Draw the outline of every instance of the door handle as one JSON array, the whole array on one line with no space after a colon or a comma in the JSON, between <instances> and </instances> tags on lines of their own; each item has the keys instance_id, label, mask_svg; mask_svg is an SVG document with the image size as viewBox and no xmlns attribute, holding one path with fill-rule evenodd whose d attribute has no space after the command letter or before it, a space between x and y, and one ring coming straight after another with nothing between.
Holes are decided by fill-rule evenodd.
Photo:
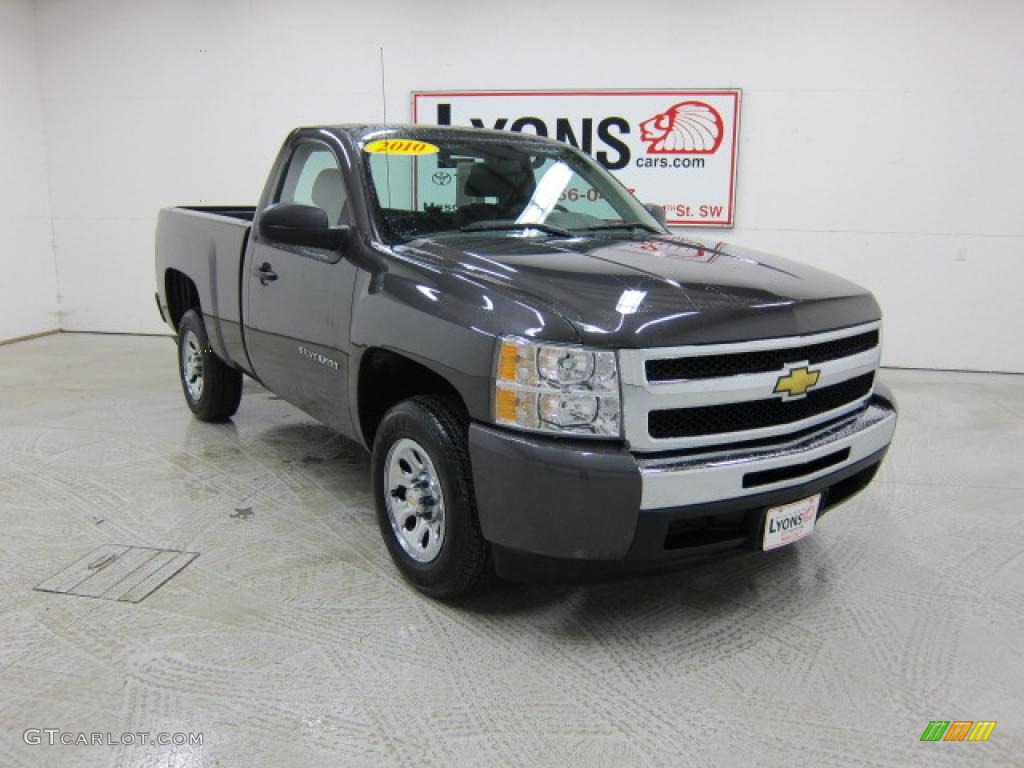
<instances>
[{"instance_id":1,"label":"door handle","mask_svg":"<svg viewBox=\"0 0 1024 768\"><path fill-rule=\"evenodd\" d=\"M278 274L274 272L270 263L265 261L258 269L258 275L261 285L265 285L269 282L274 281L278 279Z\"/></svg>"}]
</instances>

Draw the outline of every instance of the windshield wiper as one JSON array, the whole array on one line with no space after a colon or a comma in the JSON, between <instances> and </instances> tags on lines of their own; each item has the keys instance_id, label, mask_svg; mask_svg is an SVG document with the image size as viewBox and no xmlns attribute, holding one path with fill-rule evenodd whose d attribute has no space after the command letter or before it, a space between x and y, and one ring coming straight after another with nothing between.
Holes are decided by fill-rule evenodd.
<instances>
[{"instance_id":1,"label":"windshield wiper","mask_svg":"<svg viewBox=\"0 0 1024 768\"><path fill-rule=\"evenodd\" d=\"M571 238L576 236L569 230L543 223L497 222L477 222L459 228L462 232L485 231L512 231L533 229L554 235Z\"/></svg>"},{"instance_id":2,"label":"windshield wiper","mask_svg":"<svg viewBox=\"0 0 1024 768\"><path fill-rule=\"evenodd\" d=\"M638 223L610 223L578 228L573 228L573 231L596 231L622 229L639 229L648 232L660 234L667 234L662 230L658 229L649 225Z\"/></svg>"}]
</instances>

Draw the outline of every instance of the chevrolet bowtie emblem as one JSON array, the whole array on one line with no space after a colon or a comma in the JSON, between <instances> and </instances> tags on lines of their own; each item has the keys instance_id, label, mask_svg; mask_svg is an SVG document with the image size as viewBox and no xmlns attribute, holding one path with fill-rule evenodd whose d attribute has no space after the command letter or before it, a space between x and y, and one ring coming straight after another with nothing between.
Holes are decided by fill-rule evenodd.
<instances>
[{"instance_id":1,"label":"chevrolet bowtie emblem","mask_svg":"<svg viewBox=\"0 0 1024 768\"><path fill-rule=\"evenodd\" d=\"M803 366L792 368L777 380L774 390L774 394L781 394L784 400L794 399L804 396L808 390L816 385L820 377L820 371L812 371L804 364Z\"/></svg>"}]
</instances>

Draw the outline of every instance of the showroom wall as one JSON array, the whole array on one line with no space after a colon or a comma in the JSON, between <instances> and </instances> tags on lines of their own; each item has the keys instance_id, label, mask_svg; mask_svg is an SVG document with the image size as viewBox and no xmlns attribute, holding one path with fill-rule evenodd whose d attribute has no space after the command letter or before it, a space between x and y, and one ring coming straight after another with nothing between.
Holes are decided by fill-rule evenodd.
<instances>
[{"instance_id":1,"label":"showroom wall","mask_svg":"<svg viewBox=\"0 0 1024 768\"><path fill-rule=\"evenodd\" d=\"M736 229L699 233L777 252L839 272L876 290L887 316L885 363L903 366L1023 371L1024 219L1020 212L1024 146L1018 136L1024 116L1024 4L1009 2L692 2L630 6L618 2L526 0L515 4L473 1L369 3L169 0L38 0L38 54L63 326L75 330L164 332L153 307L152 241L155 216L160 206L187 203L246 203L254 201L282 138L296 124L381 119L379 46L384 45L390 119L410 119L410 90L449 89L741 87L743 92Z\"/></svg>"},{"instance_id":2,"label":"showroom wall","mask_svg":"<svg viewBox=\"0 0 1024 768\"><path fill-rule=\"evenodd\" d=\"M58 329L56 274L52 244L47 174L37 73L34 15L31 0L5 1L0 4L0 168L4 169L0 188L0 223L3 245L0 249L0 341Z\"/></svg>"}]
</instances>

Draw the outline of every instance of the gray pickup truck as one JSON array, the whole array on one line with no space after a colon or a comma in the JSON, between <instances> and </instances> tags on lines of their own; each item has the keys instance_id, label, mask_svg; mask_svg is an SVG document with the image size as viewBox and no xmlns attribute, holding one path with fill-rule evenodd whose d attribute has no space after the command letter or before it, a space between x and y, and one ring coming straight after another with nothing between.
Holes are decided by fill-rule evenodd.
<instances>
[{"instance_id":1,"label":"gray pickup truck","mask_svg":"<svg viewBox=\"0 0 1024 768\"><path fill-rule=\"evenodd\" d=\"M340 125L296 129L285 142L256 207L180 207L161 210L156 233L157 304L178 337L180 375L187 405L203 421L227 420L239 407L243 374L372 451L372 480L381 532L396 565L410 582L429 595L448 599L474 589L489 573L516 579L551 572L568 577L673 564L685 556L735 549L774 549L810 534L821 515L868 485L880 466L896 427L896 404L880 380L880 308L862 287L802 264L719 243L706 244L672 235L654 207L645 207L593 160L572 147L539 137L486 130L387 125Z\"/></svg>"}]
</instances>

